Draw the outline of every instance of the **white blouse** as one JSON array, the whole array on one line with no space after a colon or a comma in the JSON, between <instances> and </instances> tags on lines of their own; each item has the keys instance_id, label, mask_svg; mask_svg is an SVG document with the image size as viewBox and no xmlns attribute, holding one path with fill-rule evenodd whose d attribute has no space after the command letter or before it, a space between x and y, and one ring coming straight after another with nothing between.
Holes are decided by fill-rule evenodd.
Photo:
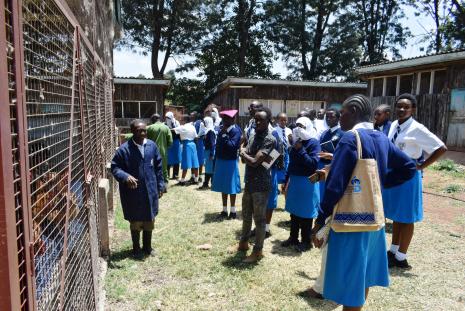
<instances>
[{"instance_id":1,"label":"white blouse","mask_svg":"<svg viewBox=\"0 0 465 311\"><path fill-rule=\"evenodd\" d=\"M419 159L424 151L428 154L432 154L436 150L445 145L437 136L432 133L422 124L418 122L411 117L411 118L400 125L400 131L394 143L397 147L413 159ZM395 120L391 126L388 137L391 142L397 131L398 120Z\"/></svg>"},{"instance_id":2,"label":"white blouse","mask_svg":"<svg viewBox=\"0 0 465 311\"><path fill-rule=\"evenodd\" d=\"M174 129L175 133L180 135L180 139L183 140L193 140L198 137L197 136L196 130L192 123L187 123L183 125L175 128Z\"/></svg>"}]
</instances>

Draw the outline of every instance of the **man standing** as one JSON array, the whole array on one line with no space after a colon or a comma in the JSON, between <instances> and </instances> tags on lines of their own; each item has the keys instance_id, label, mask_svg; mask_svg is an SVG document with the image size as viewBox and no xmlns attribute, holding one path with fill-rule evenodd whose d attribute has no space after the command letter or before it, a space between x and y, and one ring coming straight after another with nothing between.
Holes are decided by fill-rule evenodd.
<instances>
[{"instance_id":1,"label":"man standing","mask_svg":"<svg viewBox=\"0 0 465 311\"><path fill-rule=\"evenodd\" d=\"M124 218L130 222L130 226L133 248L133 254L135 258L140 259L144 256L154 256L151 244L152 232L154 228L154 220L158 212L158 200L161 198L165 188L162 169L162 160L158 149L155 143L150 140L146 139L147 133L146 124L141 120L135 120L131 122L130 126L133 137L118 148L113 158L111 166L112 173L119 184L121 203L123 210ZM140 232L143 231L143 248L140 247Z\"/></svg>"},{"instance_id":2,"label":"man standing","mask_svg":"<svg viewBox=\"0 0 465 311\"><path fill-rule=\"evenodd\" d=\"M163 168L163 174L164 182L168 184L168 178L169 178L167 166L168 156L168 148L173 144L173 140L171 132L168 126L161 122L159 114L154 114L151 118L152 124L147 127L147 138L155 142L161 155Z\"/></svg>"},{"instance_id":3,"label":"man standing","mask_svg":"<svg viewBox=\"0 0 465 311\"><path fill-rule=\"evenodd\" d=\"M255 130L252 134L247 144L247 148L242 148L240 154L242 161L246 163L245 180L245 190L243 195L242 204L243 223L241 240L238 247L238 251L246 251L250 247L248 242L250 235L253 217L256 229L255 239L255 243L252 254L243 261L246 263L255 263L263 257L262 251L265 237L266 217L266 211L269 193L271 189L271 179L270 170L264 167L262 163L269 160L269 156L273 150L276 144L276 140L269 129L268 126L271 120L271 111L267 108L261 108L255 112Z\"/></svg>"}]
</instances>

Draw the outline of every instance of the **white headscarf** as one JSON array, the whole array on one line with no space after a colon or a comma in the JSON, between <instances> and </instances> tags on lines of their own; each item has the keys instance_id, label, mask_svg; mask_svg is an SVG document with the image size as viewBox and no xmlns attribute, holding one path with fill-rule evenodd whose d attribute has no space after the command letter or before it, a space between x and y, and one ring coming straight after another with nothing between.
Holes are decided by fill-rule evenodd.
<instances>
[{"instance_id":1,"label":"white headscarf","mask_svg":"<svg viewBox=\"0 0 465 311\"><path fill-rule=\"evenodd\" d=\"M169 111L165 114L166 122L169 128L175 128L180 126L180 124L175 118L173 112Z\"/></svg>"},{"instance_id":2,"label":"white headscarf","mask_svg":"<svg viewBox=\"0 0 465 311\"><path fill-rule=\"evenodd\" d=\"M211 114L211 115L214 120L214 126L219 126L222 120L217 109L218 108L213 107L212 110L213 110Z\"/></svg>"},{"instance_id":3,"label":"white headscarf","mask_svg":"<svg viewBox=\"0 0 465 311\"><path fill-rule=\"evenodd\" d=\"M205 135L210 131L214 131L214 123L213 118L207 116L207 117L204 118L205 129L204 133Z\"/></svg>"},{"instance_id":4,"label":"white headscarf","mask_svg":"<svg viewBox=\"0 0 465 311\"><path fill-rule=\"evenodd\" d=\"M315 137L315 129L313 128L313 124L311 120L309 118L305 117L301 117L297 119L296 124L300 124L304 126L304 128L298 126L294 128L293 132L293 136L295 139L299 139L303 141L305 141Z\"/></svg>"}]
</instances>

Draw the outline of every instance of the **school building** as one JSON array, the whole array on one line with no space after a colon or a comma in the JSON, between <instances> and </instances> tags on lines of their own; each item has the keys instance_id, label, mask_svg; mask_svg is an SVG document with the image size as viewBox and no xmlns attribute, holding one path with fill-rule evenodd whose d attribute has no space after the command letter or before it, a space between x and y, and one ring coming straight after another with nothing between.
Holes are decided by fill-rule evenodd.
<instances>
[{"instance_id":1,"label":"school building","mask_svg":"<svg viewBox=\"0 0 465 311\"><path fill-rule=\"evenodd\" d=\"M134 119L141 119L149 121L150 117L155 113L162 115L164 114L164 105L166 94L171 84L171 80L163 80L140 78L132 78L114 77L114 88L115 90L113 99L114 105L114 115L116 124L122 133L129 132L129 123Z\"/></svg>"},{"instance_id":2,"label":"school building","mask_svg":"<svg viewBox=\"0 0 465 311\"><path fill-rule=\"evenodd\" d=\"M416 95L418 103L416 118L445 142L450 150L465 151L465 49L448 52L382 63L357 68L356 72L359 77L368 84L367 93L375 107L381 104L388 104L394 109L395 97L403 93L410 93Z\"/></svg>"},{"instance_id":3,"label":"school building","mask_svg":"<svg viewBox=\"0 0 465 311\"><path fill-rule=\"evenodd\" d=\"M339 107L345 99L351 95L358 93L365 93L367 85L363 83L339 82L297 81L256 79L228 77L228 78L216 86L205 99L205 104L214 104L224 109L229 108L239 110L239 119L242 126L248 119L248 107L252 101L257 100L271 109L274 116L281 112L286 112L290 118L295 118L300 111L306 109L315 109L328 108L332 106Z\"/></svg>"}]
</instances>

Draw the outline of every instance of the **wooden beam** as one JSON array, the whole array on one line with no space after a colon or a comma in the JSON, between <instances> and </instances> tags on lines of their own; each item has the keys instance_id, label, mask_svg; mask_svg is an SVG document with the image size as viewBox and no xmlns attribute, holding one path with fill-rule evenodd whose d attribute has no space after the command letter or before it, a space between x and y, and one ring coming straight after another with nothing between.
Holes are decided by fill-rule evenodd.
<instances>
[{"instance_id":1,"label":"wooden beam","mask_svg":"<svg viewBox=\"0 0 465 311\"><path fill-rule=\"evenodd\" d=\"M416 90L415 95L419 95L420 91L421 81L421 72L418 72L417 75L417 79Z\"/></svg>"},{"instance_id":2,"label":"wooden beam","mask_svg":"<svg viewBox=\"0 0 465 311\"><path fill-rule=\"evenodd\" d=\"M400 86L401 76L399 75L397 75L396 84L396 96L399 96L400 94Z\"/></svg>"},{"instance_id":3,"label":"wooden beam","mask_svg":"<svg viewBox=\"0 0 465 311\"><path fill-rule=\"evenodd\" d=\"M436 71L432 70L430 76L430 77L429 94L433 94L434 90L434 86L435 72Z\"/></svg>"},{"instance_id":4,"label":"wooden beam","mask_svg":"<svg viewBox=\"0 0 465 311\"><path fill-rule=\"evenodd\" d=\"M383 97L386 96L387 82L387 77L384 77L383 80L383 84L382 95Z\"/></svg>"}]
</instances>

